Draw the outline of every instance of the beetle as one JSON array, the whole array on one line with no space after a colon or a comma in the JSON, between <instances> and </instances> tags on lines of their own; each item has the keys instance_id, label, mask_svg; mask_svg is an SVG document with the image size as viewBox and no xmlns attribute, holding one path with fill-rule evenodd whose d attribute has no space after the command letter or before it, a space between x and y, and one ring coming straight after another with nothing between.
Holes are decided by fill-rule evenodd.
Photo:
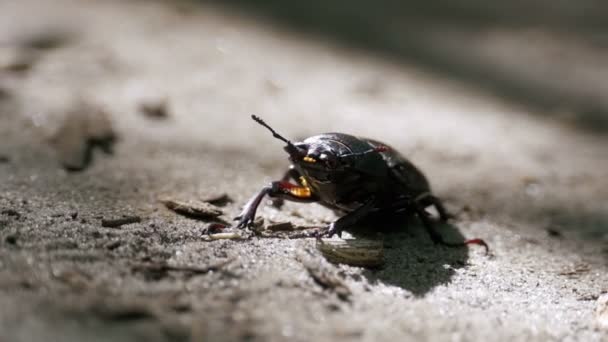
<instances>
[{"instance_id":1,"label":"beetle","mask_svg":"<svg viewBox=\"0 0 608 342\"><path fill-rule=\"evenodd\" d=\"M344 215L330 224L322 236L331 237L351 228L369 215L380 212L394 213L405 212L416 215L420 219L434 243L452 247L457 247L473 244L482 245L488 252L488 245L481 239L471 239L460 243L448 242L434 229L433 222L426 208L433 205L438 212L440 221L445 222L451 217L438 197L433 195L428 180L416 166L394 149L378 141L341 133L326 133L310 137L300 142L293 143L279 134L259 117L252 115L252 119L269 130L275 138L287 143L284 149L288 154L292 164L281 180L271 182L249 200L236 218L238 228L252 227L256 212L264 197L268 196L275 199L279 205L285 200L307 203L315 202Z\"/></svg>"}]
</instances>

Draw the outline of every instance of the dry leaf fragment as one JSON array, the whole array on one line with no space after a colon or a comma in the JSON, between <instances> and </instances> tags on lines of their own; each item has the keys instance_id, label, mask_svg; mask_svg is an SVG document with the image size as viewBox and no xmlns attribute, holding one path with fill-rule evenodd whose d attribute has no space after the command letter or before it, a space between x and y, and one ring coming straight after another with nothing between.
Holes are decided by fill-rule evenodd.
<instances>
[{"instance_id":1,"label":"dry leaf fragment","mask_svg":"<svg viewBox=\"0 0 608 342\"><path fill-rule=\"evenodd\" d=\"M327 260L333 263L340 263L353 266L370 267L374 267L381 266L384 262L384 255L383 242L379 240L353 239L345 240L336 240L324 239L317 241L316 247L323 255Z\"/></svg>"},{"instance_id":2,"label":"dry leaf fragment","mask_svg":"<svg viewBox=\"0 0 608 342\"><path fill-rule=\"evenodd\" d=\"M170 199L161 199L161 201L167 208L185 216L193 218L208 219L216 218L222 215L223 211L218 207L212 204L205 202L193 200L187 201L176 200Z\"/></svg>"},{"instance_id":3,"label":"dry leaf fragment","mask_svg":"<svg viewBox=\"0 0 608 342\"><path fill-rule=\"evenodd\" d=\"M129 216L125 217L116 219L103 219L101 222L102 227L111 228L118 228L124 225L130 224L137 223L141 222L141 217L137 216Z\"/></svg>"},{"instance_id":4,"label":"dry leaf fragment","mask_svg":"<svg viewBox=\"0 0 608 342\"><path fill-rule=\"evenodd\" d=\"M348 286L344 282L344 281L335 274L331 272L320 264L314 262L310 260L305 260L307 261L302 261L303 267L304 266L310 275L315 281L318 284L324 288L333 291L341 300L348 301L352 293Z\"/></svg>"}]
</instances>

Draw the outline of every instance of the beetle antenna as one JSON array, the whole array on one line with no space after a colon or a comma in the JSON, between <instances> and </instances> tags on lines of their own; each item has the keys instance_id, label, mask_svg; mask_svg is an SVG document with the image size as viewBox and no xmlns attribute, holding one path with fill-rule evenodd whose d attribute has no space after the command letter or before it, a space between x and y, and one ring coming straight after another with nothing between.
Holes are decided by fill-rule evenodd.
<instances>
[{"instance_id":1,"label":"beetle antenna","mask_svg":"<svg viewBox=\"0 0 608 342\"><path fill-rule=\"evenodd\" d=\"M251 118L258 123L263 126L270 130L274 137L284 142L288 145L289 149L293 151L299 151L299 149L289 140L285 138L279 134L259 117L255 115L251 115Z\"/></svg>"},{"instance_id":2,"label":"beetle antenna","mask_svg":"<svg viewBox=\"0 0 608 342\"><path fill-rule=\"evenodd\" d=\"M272 128L260 118L259 117L255 115L251 115L251 118L258 123L263 126L270 130L274 137L290 145L293 144L289 140L280 135Z\"/></svg>"}]
</instances>

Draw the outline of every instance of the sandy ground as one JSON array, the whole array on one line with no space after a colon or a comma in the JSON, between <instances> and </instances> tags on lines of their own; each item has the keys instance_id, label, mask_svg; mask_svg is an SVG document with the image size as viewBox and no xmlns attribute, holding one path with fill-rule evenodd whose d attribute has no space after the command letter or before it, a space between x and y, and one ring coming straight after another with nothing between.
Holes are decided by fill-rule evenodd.
<instances>
[{"instance_id":1,"label":"sandy ground","mask_svg":"<svg viewBox=\"0 0 608 342\"><path fill-rule=\"evenodd\" d=\"M209 5L175 5L146 1L21 1L0 1L0 61L5 67L0 73L0 221L0 341L284 341L402 341L417 340L484 341L606 340L606 332L596 328L594 313L597 297L608 290L608 136L591 133L545 113L509 103L459 84L418 70L415 66L394 63L303 35L285 32L256 18ZM224 208L226 221L239 212L240 206L265 183L281 176L288 163L279 143L248 118L252 112L261 116L287 136L297 138L328 131L341 131L382 139L410 157L428 176L436 192L458 216L451 227L443 227L451 236L482 237L489 243L494 255L485 257L481 248L453 249L433 245L416 220L384 235L386 264L380 269L369 269L327 263L315 248L315 239L264 239L205 241L200 236L209 223L180 216L164 208L157 198L198 199L225 192L235 200ZM56 139L66 121L99 115L95 107L107 112L119 140L111 157L96 151L92 165L82 172L67 172L61 165ZM281 212L266 206L259 214L269 220L324 224L336 217L318 205L287 204ZM230 258L235 260L219 271L198 275L181 272L153 272L135 267L144 261L205 266ZM316 283L304 266L307 261L343 280L353 294L348 301ZM169 118L154 120L139 113L140 103L167 99ZM139 215L143 221L118 228L103 228L100 220L124 215ZM56 46L32 43L34 37L56 37ZM29 56L32 65L21 67L13 62Z\"/></svg>"}]
</instances>

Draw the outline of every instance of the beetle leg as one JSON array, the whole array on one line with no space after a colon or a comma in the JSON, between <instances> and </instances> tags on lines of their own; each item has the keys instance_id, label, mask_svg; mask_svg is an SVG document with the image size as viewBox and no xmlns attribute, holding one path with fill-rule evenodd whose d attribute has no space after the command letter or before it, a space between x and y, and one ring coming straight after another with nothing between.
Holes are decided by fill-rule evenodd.
<instances>
[{"instance_id":1,"label":"beetle leg","mask_svg":"<svg viewBox=\"0 0 608 342\"><path fill-rule=\"evenodd\" d=\"M439 215L440 220L443 222L447 222L450 218L454 217L448 212L440 199L430 193L424 193L416 198L415 201L420 204L423 208L429 206L433 205L437 211Z\"/></svg>"},{"instance_id":2,"label":"beetle leg","mask_svg":"<svg viewBox=\"0 0 608 342\"><path fill-rule=\"evenodd\" d=\"M294 180L299 183L299 179L302 175L295 169L293 165L291 165L280 180L282 182L286 182L292 180ZM278 209L280 209L283 205L285 200L280 197L276 197L272 199L272 206Z\"/></svg>"},{"instance_id":3,"label":"beetle leg","mask_svg":"<svg viewBox=\"0 0 608 342\"><path fill-rule=\"evenodd\" d=\"M463 247L470 244L475 244L483 246L485 249L486 256L489 252L489 248L487 244L484 240L477 238L466 240L460 243L446 242L440 234L434 229L433 224L428 214L421 205L416 203L414 208L418 216L422 220L423 225L429 234L431 238L434 243L443 245L449 247Z\"/></svg>"},{"instance_id":4,"label":"beetle leg","mask_svg":"<svg viewBox=\"0 0 608 342\"><path fill-rule=\"evenodd\" d=\"M353 211L343 216L337 220L331 223L328 230L325 234L327 237L331 237L336 234L340 237L342 232L349 227L355 224L370 213L373 209L375 205L375 200L371 199L361 206Z\"/></svg>"},{"instance_id":5,"label":"beetle leg","mask_svg":"<svg viewBox=\"0 0 608 342\"><path fill-rule=\"evenodd\" d=\"M260 203L264 196L268 195L272 190L271 186L265 187L258 193L247 202L239 216L235 217L234 220L238 220L237 228L243 228L250 227L253 223L255 218L255 214Z\"/></svg>"},{"instance_id":6,"label":"beetle leg","mask_svg":"<svg viewBox=\"0 0 608 342\"><path fill-rule=\"evenodd\" d=\"M420 204L415 204L414 206L416 213L422 222L425 228L430 236L432 241L439 244L444 244L443 237L434 229L433 224L429 216L429 213L425 211L425 210Z\"/></svg>"},{"instance_id":7,"label":"beetle leg","mask_svg":"<svg viewBox=\"0 0 608 342\"><path fill-rule=\"evenodd\" d=\"M288 182L279 181L275 181L261 190L247 202L239 216L233 219L239 221L236 228L243 228L250 227L254 221L256 212L263 198L267 195L271 197L276 197L292 201L310 203L318 200L316 196L314 196L309 188L292 184Z\"/></svg>"}]
</instances>

